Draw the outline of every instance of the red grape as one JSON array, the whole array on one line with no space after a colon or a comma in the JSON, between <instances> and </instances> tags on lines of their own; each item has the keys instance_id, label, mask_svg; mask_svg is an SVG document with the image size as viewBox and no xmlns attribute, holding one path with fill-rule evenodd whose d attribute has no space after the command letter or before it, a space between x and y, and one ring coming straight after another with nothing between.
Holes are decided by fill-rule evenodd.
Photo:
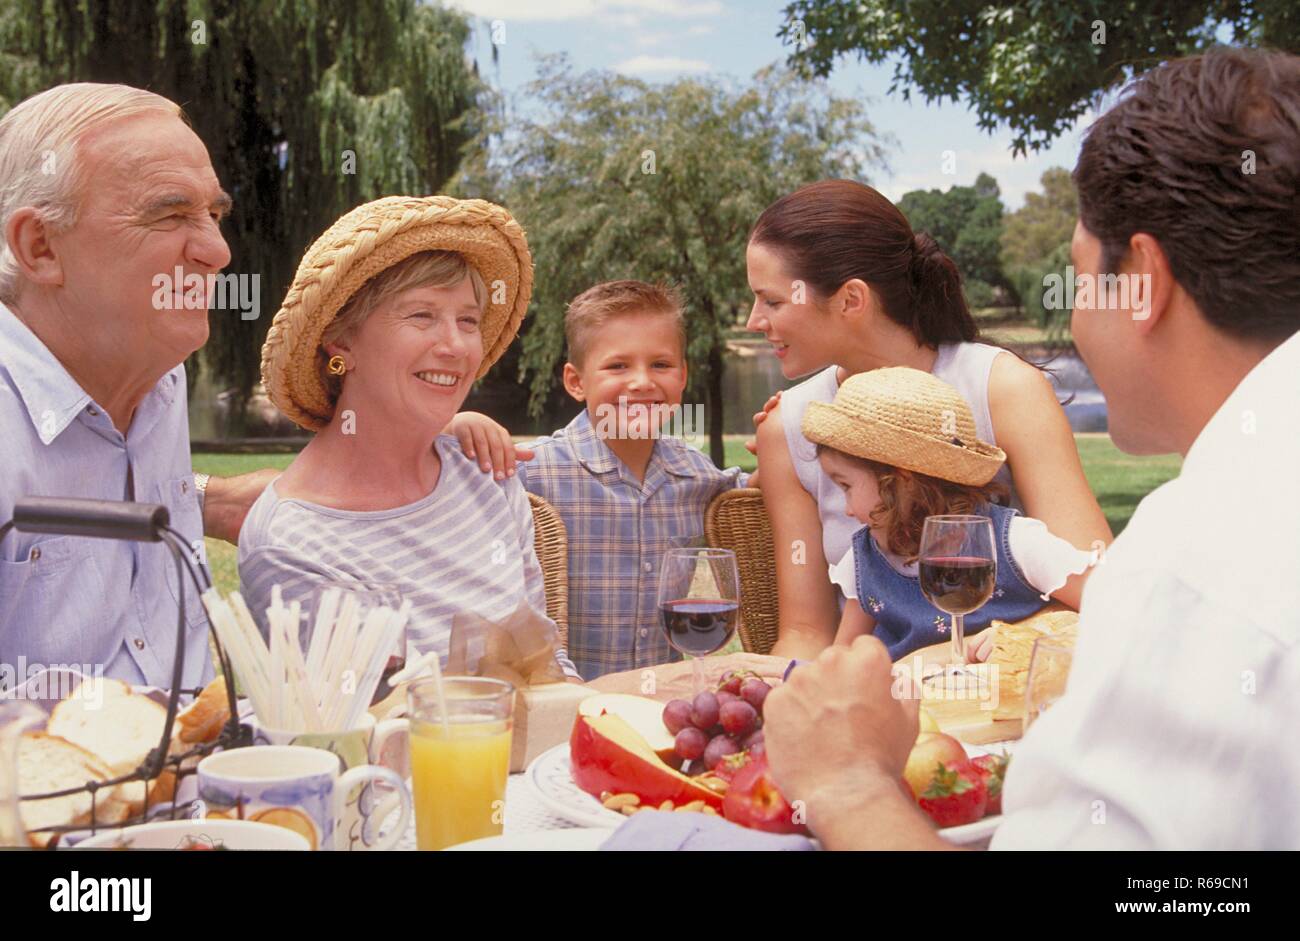
<instances>
[{"instance_id":1,"label":"red grape","mask_svg":"<svg viewBox=\"0 0 1300 941\"><path fill-rule=\"evenodd\" d=\"M739 671L729 670L722 674L718 688L719 692L726 692L733 695L739 695L743 677Z\"/></svg>"},{"instance_id":2,"label":"red grape","mask_svg":"<svg viewBox=\"0 0 1300 941\"><path fill-rule=\"evenodd\" d=\"M693 726L688 726L677 733L677 737L673 741L673 750L679 755L689 761L693 761L703 755L709 743L709 737Z\"/></svg>"},{"instance_id":3,"label":"red grape","mask_svg":"<svg viewBox=\"0 0 1300 941\"><path fill-rule=\"evenodd\" d=\"M756 677L752 677L743 683L740 693L741 697L752 706L761 714L764 700L772 688L766 682Z\"/></svg>"},{"instance_id":4,"label":"red grape","mask_svg":"<svg viewBox=\"0 0 1300 941\"><path fill-rule=\"evenodd\" d=\"M764 734L761 728L752 732L742 740L741 744L743 749L748 750L755 748L757 746L763 746L764 742Z\"/></svg>"},{"instance_id":5,"label":"red grape","mask_svg":"<svg viewBox=\"0 0 1300 941\"><path fill-rule=\"evenodd\" d=\"M691 723L700 730L708 730L718 722L720 706L716 697L712 692L704 691L696 695L692 703Z\"/></svg>"},{"instance_id":6,"label":"red grape","mask_svg":"<svg viewBox=\"0 0 1300 941\"><path fill-rule=\"evenodd\" d=\"M736 753L741 750L735 739L727 735L720 735L713 738L704 750L702 760L707 770L713 770L725 756Z\"/></svg>"},{"instance_id":7,"label":"red grape","mask_svg":"<svg viewBox=\"0 0 1300 941\"><path fill-rule=\"evenodd\" d=\"M742 700L736 700L723 705L720 710L720 716L723 727L726 732L735 736L741 736L745 735L753 730L758 720L758 712L752 705Z\"/></svg>"},{"instance_id":8,"label":"red grape","mask_svg":"<svg viewBox=\"0 0 1300 941\"><path fill-rule=\"evenodd\" d=\"M738 694L734 694L724 690L718 692L715 694L719 704L720 708L726 705L729 702L738 701L742 698Z\"/></svg>"},{"instance_id":9,"label":"red grape","mask_svg":"<svg viewBox=\"0 0 1300 941\"><path fill-rule=\"evenodd\" d=\"M669 732L675 735L684 728L691 724L691 704L681 699L674 699L666 704L662 716L665 726Z\"/></svg>"}]
</instances>

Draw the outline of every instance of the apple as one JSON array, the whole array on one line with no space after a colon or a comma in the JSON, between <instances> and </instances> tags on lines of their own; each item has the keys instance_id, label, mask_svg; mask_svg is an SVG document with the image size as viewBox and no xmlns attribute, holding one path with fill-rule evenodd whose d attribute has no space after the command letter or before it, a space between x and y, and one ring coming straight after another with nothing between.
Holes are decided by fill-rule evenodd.
<instances>
[{"instance_id":1,"label":"apple","mask_svg":"<svg viewBox=\"0 0 1300 941\"><path fill-rule=\"evenodd\" d=\"M626 694L598 694L585 699L579 704L578 715L596 717L606 714L619 716L641 736L664 762L675 768L680 768L683 760L675 751L675 736L669 732L662 719L664 704L649 698Z\"/></svg>"},{"instance_id":2,"label":"apple","mask_svg":"<svg viewBox=\"0 0 1300 941\"><path fill-rule=\"evenodd\" d=\"M645 739L621 716L609 713L594 716L578 714L569 743L573 779L580 788L598 799L602 793L635 793L644 805L657 806L667 799L677 807L700 799L720 811L722 804L722 796L666 764Z\"/></svg>"},{"instance_id":3,"label":"apple","mask_svg":"<svg viewBox=\"0 0 1300 941\"><path fill-rule=\"evenodd\" d=\"M939 725L925 708L921 707L919 710L919 715L920 733L935 732L940 732L941 730Z\"/></svg>"},{"instance_id":4,"label":"apple","mask_svg":"<svg viewBox=\"0 0 1300 941\"><path fill-rule=\"evenodd\" d=\"M765 754L750 758L734 775L723 802L723 815L727 820L750 828L768 832L808 834L807 826L796 822L794 809L780 792L772 778Z\"/></svg>"},{"instance_id":5,"label":"apple","mask_svg":"<svg viewBox=\"0 0 1300 941\"><path fill-rule=\"evenodd\" d=\"M921 732L909 755L903 775L915 799L919 800L921 795L927 788L938 769L948 762L963 762L967 760L967 755L961 743L951 736L938 732Z\"/></svg>"}]
</instances>

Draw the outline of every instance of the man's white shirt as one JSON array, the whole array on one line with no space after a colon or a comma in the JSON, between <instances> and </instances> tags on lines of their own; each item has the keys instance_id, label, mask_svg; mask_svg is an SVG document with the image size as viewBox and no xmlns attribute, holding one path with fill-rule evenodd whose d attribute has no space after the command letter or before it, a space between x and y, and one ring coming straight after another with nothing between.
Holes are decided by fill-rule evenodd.
<instances>
[{"instance_id":1,"label":"man's white shirt","mask_svg":"<svg viewBox=\"0 0 1300 941\"><path fill-rule=\"evenodd\" d=\"M1038 719L1015 750L1004 793L1005 818L992 843L993 849L1300 849L1300 510L1300 339L1297 333L1250 372L1198 436L1178 477L1146 496L1085 587L1077 648L1066 695Z\"/></svg>"}]
</instances>

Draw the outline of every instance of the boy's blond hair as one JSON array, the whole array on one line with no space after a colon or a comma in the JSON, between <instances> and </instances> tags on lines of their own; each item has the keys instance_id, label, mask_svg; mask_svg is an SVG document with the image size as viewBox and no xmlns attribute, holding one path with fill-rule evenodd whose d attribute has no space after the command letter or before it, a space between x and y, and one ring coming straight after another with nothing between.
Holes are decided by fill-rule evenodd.
<instances>
[{"instance_id":1,"label":"boy's blond hair","mask_svg":"<svg viewBox=\"0 0 1300 941\"><path fill-rule=\"evenodd\" d=\"M580 368L590 346L592 336L613 318L631 315L666 315L672 317L680 343L683 359L686 354L687 337L681 295L674 286L627 279L600 283L584 291L569 303L565 317L565 331L569 361Z\"/></svg>"}]
</instances>

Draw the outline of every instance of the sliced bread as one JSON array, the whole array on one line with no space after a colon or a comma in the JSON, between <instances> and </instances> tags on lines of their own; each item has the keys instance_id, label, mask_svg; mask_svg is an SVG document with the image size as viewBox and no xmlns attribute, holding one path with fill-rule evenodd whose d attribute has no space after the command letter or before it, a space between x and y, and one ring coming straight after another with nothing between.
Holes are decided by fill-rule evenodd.
<instances>
[{"instance_id":1,"label":"sliced bread","mask_svg":"<svg viewBox=\"0 0 1300 941\"><path fill-rule=\"evenodd\" d=\"M19 792L24 795L33 795L81 787L92 781L103 781L112 777L110 769L96 755L69 741L43 732L30 732L21 736L19 752ZM50 832L30 832L52 826L81 826L91 823L91 794L83 790L61 797L20 801L21 818L32 846L44 848L57 834ZM119 786L96 793L95 823L112 825L125 819L130 809L120 797Z\"/></svg>"}]
</instances>

